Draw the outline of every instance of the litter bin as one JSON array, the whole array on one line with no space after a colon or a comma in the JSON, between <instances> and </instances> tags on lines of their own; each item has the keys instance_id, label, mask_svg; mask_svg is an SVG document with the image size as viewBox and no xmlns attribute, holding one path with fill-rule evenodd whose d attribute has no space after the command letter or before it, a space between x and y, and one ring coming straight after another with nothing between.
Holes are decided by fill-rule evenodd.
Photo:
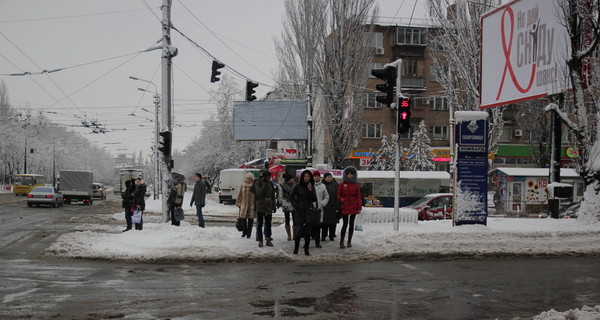
<instances>
[{"instance_id":1,"label":"litter bin","mask_svg":"<svg viewBox=\"0 0 600 320\"><path fill-rule=\"evenodd\" d=\"M558 219L559 217L559 208L560 200L558 199L548 199L548 204L549 214L551 218Z\"/></svg>"}]
</instances>

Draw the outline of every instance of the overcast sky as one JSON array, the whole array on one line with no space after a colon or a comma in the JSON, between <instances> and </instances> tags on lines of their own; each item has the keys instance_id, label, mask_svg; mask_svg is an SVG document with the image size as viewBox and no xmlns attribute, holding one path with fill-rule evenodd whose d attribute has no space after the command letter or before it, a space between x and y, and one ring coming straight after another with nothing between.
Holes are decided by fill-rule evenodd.
<instances>
[{"instance_id":1,"label":"overcast sky","mask_svg":"<svg viewBox=\"0 0 600 320\"><path fill-rule=\"evenodd\" d=\"M160 92L160 51L140 52L155 45L161 40L160 10L161 0L22 0L18 1L0 0L0 79L6 83L11 105L19 109L30 108L34 111L43 111L52 122L72 128L113 153L142 151L148 156L153 140L153 94L141 92L138 87L154 91L154 85L128 79L133 76L155 82ZM232 77L243 90L246 78L272 86L278 64L272 40L281 34L284 9L283 0L224 1L173 0L172 21L174 26L211 54L244 76L225 70L223 74ZM218 88L218 83L210 83L211 58L176 32L172 31L173 44L178 47L179 54L173 60L175 104L174 148L182 151L198 134L202 120L207 118L216 108L209 102L210 92ZM416 4L415 18L425 18L424 0L379 0L380 15L385 17L410 18L412 10ZM85 119L98 121L111 131L105 134L92 134L90 129L77 127ZM261 84L257 89L257 97L262 96L273 88ZM34 75L42 70L54 70L60 68L64 70L47 74ZM32 76L7 76L31 71Z\"/></svg>"}]
</instances>

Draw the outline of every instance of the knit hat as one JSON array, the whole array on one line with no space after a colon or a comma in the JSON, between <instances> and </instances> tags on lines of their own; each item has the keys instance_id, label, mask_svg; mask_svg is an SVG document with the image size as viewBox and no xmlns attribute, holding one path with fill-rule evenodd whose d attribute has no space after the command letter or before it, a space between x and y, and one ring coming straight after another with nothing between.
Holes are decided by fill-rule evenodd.
<instances>
[{"instance_id":1,"label":"knit hat","mask_svg":"<svg viewBox=\"0 0 600 320\"><path fill-rule=\"evenodd\" d=\"M254 175L251 173L247 173L245 177L245 178L249 178L253 180L254 180Z\"/></svg>"},{"instance_id":2,"label":"knit hat","mask_svg":"<svg viewBox=\"0 0 600 320\"><path fill-rule=\"evenodd\" d=\"M313 177L318 177L316 176L320 177L321 175L320 171L316 170L312 172Z\"/></svg>"},{"instance_id":3,"label":"knit hat","mask_svg":"<svg viewBox=\"0 0 600 320\"><path fill-rule=\"evenodd\" d=\"M329 172L326 172L323 176L324 179L328 177L328 176L332 176L333 175Z\"/></svg>"},{"instance_id":4,"label":"knit hat","mask_svg":"<svg viewBox=\"0 0 600 320\"><path fill-rule=\"evenodd\" d=\"M282 176L285 182L287 182L292 179L294 179L294 176L290 174L285 173L287 174L283 174L283 176Z\"/></svg>"}]
</instances>

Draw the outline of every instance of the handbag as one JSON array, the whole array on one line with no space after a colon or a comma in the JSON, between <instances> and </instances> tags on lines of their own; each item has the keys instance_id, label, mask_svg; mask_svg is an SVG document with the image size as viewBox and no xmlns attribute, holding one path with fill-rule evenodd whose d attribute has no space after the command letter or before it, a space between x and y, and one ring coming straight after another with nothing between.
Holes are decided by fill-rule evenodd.
<instances>
[{"instance_id":1,"label":"handbag","mask_svg":"<svg viewBox=\"0 0 600 320\"><path fill-rule=\"evenodd\" d=\"M242 218L237 218L236 225L237 230L239 231L243 231L242 220L241 222Z\"/></svg>"},{"instance_id":2,"label":"handbag","mask_svg":"<svg viewBox=\"0 0 600 320\"><path fill-rule=\"evenodd\" d=\"M311 205L307 211L306 215L306 219L305 223L309 225L317 225L320 223L321 209L318 209L314 204L312 205Z\"/></svg>"},{"instance_id":3,"label":"handbag","mask_svg":"<svg viewBox=\"0 0 600 320\"><path fill-rule=\"evenodd\" d=\"M184 220L185 216L184 215L184 210L180 207L175 207L174 210L174 218L176 221L180 221Z\"/></svg>"},{"instance_id":4,"label":"handbag","mask_svg":"<svg viewBox=\"0 0 600 320\"><path fill-rule=\"evenodd\" d=\"M142 211L138 210L140 209L135 209L132 215L132 223L141 223L142 217Z\"/></svg>"}]
</instances>

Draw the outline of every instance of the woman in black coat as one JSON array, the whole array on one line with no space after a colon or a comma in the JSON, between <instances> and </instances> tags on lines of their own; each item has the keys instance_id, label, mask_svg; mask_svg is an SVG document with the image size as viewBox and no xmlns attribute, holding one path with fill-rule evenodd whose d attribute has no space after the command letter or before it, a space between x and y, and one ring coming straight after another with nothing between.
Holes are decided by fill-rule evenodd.
<instances>
[{"instance_id":1,"label":"woman in black coat","mask_svg":"<svg viewBox=\"0 0 600 320\"><path fill-rule=\"evenodd\" d=\"M332 173L324 173L324 183L328 192L329 196L329 201L323 209L323 221L321 227L321 241L325 241L328 234L330 240L334 242L336 225L339 220L338 214L339 206L337 199L337 194L338 184L333 178Z\"/></svg>"},{"instance_id":2,"label":"woman in black coat","mask_svg":"<svg viewBox=\"0 0 600 320\"><path fill-rule=\"evenodd\" d=\"M143 182L141 178L135 179L135 189L133 193L133 202L134 208L139 209L142 213L142 219L139 223L135 223L135 230L143 230L143 212L145 209L145 195L147 190L147 186Z\"/></svg>"},{"instance_id":3,"label":"woman in black coat","mask_svg":"<svg viewBox=\"0 0 600 320\"><path fill-rule=\"evenodd\" d=\"M295 208L294 223L294 239L295 241L294 254L298 253L300 238L304 236L305 240L304 248L305 255L309 256L310 233L306 223L306 218L308 210L311 207L312 203L318 201L315 193L313 176L309 170L304 170L301 175L298 184L295 185L290 195L290 201Z\"/></svg>"}]
</instances>

